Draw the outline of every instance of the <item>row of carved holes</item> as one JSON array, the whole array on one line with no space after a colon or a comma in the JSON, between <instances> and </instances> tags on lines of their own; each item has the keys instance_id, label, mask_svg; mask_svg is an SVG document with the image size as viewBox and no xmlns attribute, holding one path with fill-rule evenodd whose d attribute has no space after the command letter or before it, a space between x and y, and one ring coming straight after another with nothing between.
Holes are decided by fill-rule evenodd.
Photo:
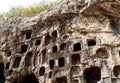
<instances>
[{"instance_id":1,"label":"row of carved holes","mask_svg":"<svg viewBox=\"0 0 120 83\"><path fill-rule=\"evenodd\" d=\"M60 57L58 61L58 66L60 67L64 67L65 65L65 61L64 57ZM39 73L40 76L43 76L45 72L45 67L41 67ZM54 63L55 64L54 60L50 60L49 63L51 71L54 67ZM51 77L50 75L49 77Z\"/></svg>"},{"instance_id":2,"label":"row of carved holes","mask_svg":"<svg viewBox=\"0 0 120 83\"><path fill-rule=\"evenodd\" d=\"M99 48L96 52L97 55L101 58L108 58L108 54L106 49L104 48ZM32 52L28 52L26 57L25 59L26 63L25 61L25 66L30 66L32 62ZM75 54L71 56L72 62L73 65L81 63L80 62L80 55L79 54ZM20 61L21 61L21 57L17 57L14 62L15 63L13 67L15 68L19 67ZM50 68L51 70L53 68L54 62L53 60L50 60L49 64L51 65ZM43 54L42 58L43 56L42 61L45 62L45 57ZM44 54L46 53L46 49L41 52ZM7 70L9 66L9 62L6 66L6 68ZM65 60L61 61L61 62L65 62L63 61ZM102 53L101 51L102 49ZM61 60L61 59L60 58L60 60ZM60 68L60 65L59 66Z\"/></svg>"},{"instance_id":3,"label":"row of carved holes","mask_svg":"<svg viewBox=\"0 0 120 83\"><path fill-rule=\"evenodd\" d=\"M38 79L36 77L32 72L31 74L24 76L17 77L16 79L12 80L12 82L10 83L39 83Z\"/></svg>"},{"instance_id":4,"label":"row of carved holes","mask_svg":"<svg viewBox=\"0 0 120 83\"><path fill-rule=\"evenodd\" d=\"M53 31L52 33L52 37L48 34L46 35L45 40L45 45L47 45L51 43L51 41L54 42L56 41L57 35L57 31Z\"/></svg>"},{"instance_id":5,"label":"row of carved holes","mask_svg":"<svg viewBox=\"0 0 120 83\"><path fill-rule=\"evenodd\" d=\"M101 55L101 58L108 58L108 54L106 49L104 48L99 48L96 52L96 54L100 57ZM73 65L80 64L80 55L78 54L74 54L71 56L72 64ZM50 69L53 69L54 65L54 60L50 60L49 65L50 63ZM101 52L102 49L103 52Z\"/></svg>"},{"instance_id":6,"label":"row of carved holes","mask_svg":"<svg viewBox=\"0 0 120 83\"><path fill-rule=\"evenodd\" d=\"M101 71L99 67L91 67L93 68L88 68L84 70L84 78L86 82L87 83L93 83L93 82L97 83L97 80L98 82L101 78ZM120 77L120 65L116 65L118 66L114 66L113 70L114 76L119 77ZM77 74L78 74L80 70L79 66L73 66L71 69L72 75Z\"/></svg>"},{"instance_id":7,"label":"row of carved holes","mask_svg":"<svg viewBox=\"0 0 120 83\"><path fill-rule=\"evenodd\" d=\"M45 45L48 45L51 41L51 39L54 43L56 41L57 35L57 31L56 30L52 32L52 37L50 37L49 33L47 36L46 34L45 41ZM21 53L25 53L27 51L28 45L25 45L25 44L21 46ZM31 31L27 31L26 34L26 39L30 39L31 37L32 31L30 30ZM37 46L41 44L41 40L36 40L35 45Z\"/></svg>"},{"instance_id":8,"label":"row of carved holes","mask_svg":"<svg viewBox=\"0 0 120 83\"><path fill-rule=\"evenodd\" d=\"M81 50L81 44L79 43L75 43L73 47L74 47L74 52ZM27 51L28 47L28 45L25 45L25 44L21 46L21 53L25 53ZM96 44L97 43L93 40L89 40L88 42L88 46L92 46ZM66 43L64 43L60 45L60 50L65 50L66 48ZM52 48L52 52L55 53L57 52L57 46L55 46ZM35 46L36 45L40 45L40 40L36 40ZM46 41L48 41L47 39Z\"/></svg>"},{"instance_id":9,"label":"row of carved holes","mask_svg":"<svg viewBox=\"0 0 120 83\"><path fill-rule=\"evenodd\" d=\"M58 66L60 67L64 67L65 65L65 61L64 57L60 57L58 60ZM49 63L49 64L51 71L54 67L55 61L54 60L50 60Z\"/></svg>"},{"instance_id":10,"label":"row of carved holes","mask_svg":"<svg viewBox=\"0 0 120 83\"><path fill-rule=\"evenodd\" d=\"M80 63L80 55L78 54L74 54L74 56L73 54L71 58L72 60L72 64L75 65ZM64 65L64 58L60 58L58 62L59 63L59 67L63 67ZM51 71L54 67L55 61L54 60L50 60L49 63Z\"/></svg>"},{"instance_id":11,"label":"row of carved holes","mask_svg":"<svg viewBox=\"0 0 120 83\"><path fill-rule=\"evenodd\" d=\"M51 39L54 43L56 41L57 35L57 31L56 30L52 32L52 38L48 33L45 37L45 45L48 45L51 41ZM26 39L30 39L31 37L32 31L30 30L26 32Z\"/></svg>"},{"instance_id":12,"label":"row of carved holes","mask_svg":"<svg viewBox=\"0 0 120 83\"><path fill-rule=\"evenodd\" d=\"M74 52L82 50L81 49L81 44L79 43L75 43L73 46L73 50ZM88 42L88 46L92 46L96 45L96 41L94 40L88 40L87 44ZM64 43L60 45L60 50L65 50L66 48L66 43ZM52 53L56 53L57 51L57 46L54 46L52 49Z\"/></svg>"},{"instance_id":13,"label":"row of carved holes","mask_svg":"<svg viewBox=\"0 0 120 83\"><path fill-rule=\"evenodd\" d=\"M101 69L98 67L90 67L92 68L88 68L84 70L83 74L85 83L97 83L101 78ZM80 70L80 67L78 66L72 66L71 71L71 75L79 74ZM74 82L72 83L76 82L74 83L79 83L79 81L77 80L73 80Z\"/></svg>"},{"instance_id":14,"label":"row of carved holes","mask_svg":"<svg viewBox=\"0 0 120 83\"><path fill-rule=\"evenodd\" d=\"M80 43L75 43L77 44L74 44L73 48L74 46L74 52L81 50L81 46ZM66 43L64 43L60 45L60 50L65 50L66 48ZM52 47L52 53L56 53L58 50L57 51L57 46L53 46L55 47Z\"/></svg>"},{"instance_id":15,"label":"row of carved holes","mask_svg":"<svg viewBox=\"0 0 120 83\"><path fill-rule=\"evenodd\" d=\"M30 66L32 63L32 52L29 52L26 57L25 60L25 66ZM17 57L14 61L13 69L14 68L18 68L21 60L21 57ZM60 67L64 67L65 63L65 61L64 57L60 57L58 61L58 66ZM50 63L50 69L53 69L54 67L54 60L50 60L49 65ZM6 66L6 68L7 70L9 66L9 62Z\"/></svg>"},{"instance_id":16,"label":"row of carved holes","mask_svg":"<svg viewBox=\"0 0 120 83\"><path fill-rule=\"evenodd\" d=\"M99 67L93 67L85 69L83 73L84 79L86 83L93 83L93 82L97 83L101 78L101 71ZM115 66L113 70L116 77L119 73L118 73L120 70L120 66ZM77 66L76 67L72 67L71 69L72 73L73 76L75 71L77 74L80 70ZM43 76L45 72L45 67L41 67L40 70L39 74L40 72L40 76ZM51 76L52 72L49 73L49 79ZM63 83L67 83L67 81L66 80L68 79L65 80L61 80L65 82ZM60 80L55 80L58 82L62 81L59 79ZM77 80L76 82L78 82Z\"/></svg>"},{"instance_id":17,"label":"row of carved holes","mask_svg":"<svg viewBox=\"0 0 120 83\"><path fill-rule=\"evenodd\" d=\"M27 44L23 44L21 47L21 53L25 53L27 51L28 47L28 45ZM37 46L41 44L41 41L40 40L36 40L35 45Z\"/></svg>"},{"instance_id":18,"label":"row of carved holes","mask_svg":"<svg viewBox=\"0 0 120 83\"><path fill-rule=\"evenodd\" d=\"M25 66L30 66L32 63L32 52L28 52L25 59ZM15 57L13 68L18 68L20 64L21 58L22 57L17 57L16 59ZM6 66L6 69L10 68L9 67L9 62Z\"/></svg>"}]
</instances>

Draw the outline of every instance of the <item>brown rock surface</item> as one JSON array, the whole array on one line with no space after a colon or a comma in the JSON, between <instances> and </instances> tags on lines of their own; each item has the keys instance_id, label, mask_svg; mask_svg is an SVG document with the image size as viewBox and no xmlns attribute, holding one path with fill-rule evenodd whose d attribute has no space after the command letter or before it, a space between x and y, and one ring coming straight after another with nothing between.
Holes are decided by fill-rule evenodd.
<instances>
[{"instance_id":1,"label":"brown rock surface","mask_svg":"<svg viewBox=\"0 0 120 83\"><path fill-rule=\"evenodd\" d=\"M15 83L120 83L120 0L65 0L62 1L54 7L49 9L42 12L38 15L29 17L20 17L0 20L0 83Z\"/></svg>"}]
</instances>

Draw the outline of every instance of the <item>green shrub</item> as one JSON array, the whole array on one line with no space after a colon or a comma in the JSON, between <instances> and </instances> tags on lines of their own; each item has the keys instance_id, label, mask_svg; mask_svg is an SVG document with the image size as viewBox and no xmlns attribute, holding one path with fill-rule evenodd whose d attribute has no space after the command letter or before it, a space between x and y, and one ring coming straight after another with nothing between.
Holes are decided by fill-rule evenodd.
<instances>
[{"instance_id":1,"label":"green shrub","mask_svg":"<svg viewBox=\"0 0 120 83\"><path fill-rule=\"evenodd\" d=\"M32 6L26 7L11 7L9 11L4 13L0 14L0 18L8 18L20 16L28 16L40 13L42 11L55 5L56 3L57 2L51 3L44 3L44 1L38 4L33 4Z\"/></svg>"}]
</instances>

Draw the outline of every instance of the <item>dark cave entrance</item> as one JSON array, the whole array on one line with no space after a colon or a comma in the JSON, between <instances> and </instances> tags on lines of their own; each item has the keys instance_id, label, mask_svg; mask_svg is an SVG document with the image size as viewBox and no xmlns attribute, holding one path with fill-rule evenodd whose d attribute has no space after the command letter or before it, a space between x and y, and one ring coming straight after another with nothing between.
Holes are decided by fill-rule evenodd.
<instances>
[{"instance_id":1,"label":"dark cave entrance","mask_svg":"<svg viewBox=\"0 0 120 83\"><path fill-rule=\"evenodd\" d=\"M98 67L90 67L92 68L87 68L84 72L84 79L86 82L87 83L97 83L101 78L101 69Z\"/></svg>"},{"instance_id":2,"label":"dark cave entrance","mask_svg":"<svg viewBox=\"0 0 120 83\"><path fill-rule=\"evenodd\" d=\"M39 83L38 80L34 74L30 74L26 76L21 80L21 82L19 83Z\"/></svg>"},{"instance_id":3,"label":"dark cave entrance","mask_svg":"<svg viewBox=\"0 0 120 83\"><path fill-rule=\"evenodd\" d=\"M0 83L4 83L5 82L5 78L3 73L4 69L4 64L2 63L0 63Z\"/></svg>"},{"instance_id":4,"label":"dark cave entrance","mask_svg":"<svg viewBox=\"0 0 120 83\"><path fill-rule=\"evenodd\" d=\"M67 83L67 77L63 76L65 77L56 78L56 79L55 83Z\"/></svg>"}]
</instances>

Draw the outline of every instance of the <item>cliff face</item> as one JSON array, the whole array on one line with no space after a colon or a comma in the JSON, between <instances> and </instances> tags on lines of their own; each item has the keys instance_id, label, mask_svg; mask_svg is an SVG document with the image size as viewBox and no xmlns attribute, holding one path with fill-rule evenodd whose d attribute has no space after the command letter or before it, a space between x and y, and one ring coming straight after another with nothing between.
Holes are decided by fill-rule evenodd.
<instances>
[{"instance_id":1,"label":"cliff face","mask_svg":"<svg viewBox=\"0 0 120 83\"><path fill-rule=\"evenodd\" d=\"M120 23L120 0L65 0L58 4L54 7L49 9L42 12L38 15L30 17L21 17L2 20L0 22L0 80L1 83L59 83L119 83L120 81Z\"/></svg>"}]
</instances>

